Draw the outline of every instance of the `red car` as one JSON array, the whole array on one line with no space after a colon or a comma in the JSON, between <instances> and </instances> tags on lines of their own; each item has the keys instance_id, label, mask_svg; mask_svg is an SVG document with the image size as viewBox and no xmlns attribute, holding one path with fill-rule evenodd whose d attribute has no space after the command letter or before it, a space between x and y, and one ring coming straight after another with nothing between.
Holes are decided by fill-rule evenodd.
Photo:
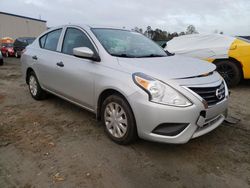
<instances>
[{"instance_id":1,"label":"red car","mask_svg":"<svg viewBox=\"0 0 250 188\"><path fill-rule=\"evenodd\" d=\"M12 56L14 56L14 52L13 43L2 43L1 46L1 51L3 55L3 56L7 57Z\"/></svg>"}]
</instances>

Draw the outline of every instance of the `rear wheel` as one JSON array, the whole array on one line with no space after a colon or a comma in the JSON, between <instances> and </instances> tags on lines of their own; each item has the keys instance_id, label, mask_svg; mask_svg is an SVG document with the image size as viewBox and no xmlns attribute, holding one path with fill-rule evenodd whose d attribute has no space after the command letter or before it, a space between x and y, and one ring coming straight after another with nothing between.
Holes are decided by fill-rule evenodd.
<instances>
[{"instance_id":1,"label":"rear wheel","mask_svg":"<svg viewBox=\"0 0 250 188\"><path fill-rule=\"evenodd\" d=\"M227 84L229 87L233 87L239 84L240 81L242 77L242 73L240 68L239 68L237 64L229 60L222 60L224 61L220 61L216 63L215 63L217 67L217 70L225 80Z\"/></svg>"},{"instance_id":2,"label":"rear wheel","mask_svg":"<svg viewBox=\"0 0 250 188\"><path fill-rule=\"evenodd\" d=\"M32 97L37 100L41 100L46 98L46 93L47 95L46 91L43 90L40 85L36 76L34 72L30 72L29 75L28 80L29 90Z\"/></svg>"},{"instance_id":3,"label":"rear wheel","mask_svg":"<svg viewBox=\"0 0 250 188\"><path fill-rule=\"evenodd\" d=\"M102 121L104 125L105 129L105 131L109 137L110 139L119 144L123 144L124 145L132 143L137 137L137 132L136 125L132 111L129 105L126 100L122 97L118 95L112 95L107 98L104 101L102 105L101 116L102 114Z\"/></svg>"},{"instance_id":4,"label":"rear wheel","mask_svg":"<svg viewBox=\"0 0 250 188\"><path fill-rule=\"evenodd\" d=\"M3 64L3 59L0 59L0 66L4 65Z\"/></svg>"},{"instance_id":5,"label":"rear wheel","mask_svg":"<svg viewBox=\"0 0 250 188\"><path fill-rule=\"evenodd\" d=\"M18 58L19 58L18 52L16 50L15 52L15 57Z\"/></svg>"},{"instance_id":6,"label":"rear wheel","mask_svg":"<svg viewBox=\"0 0 250 188\"><path fill-rule=\"evenodd\" d=\"M5 56L8 57L9 57L9 54L7 50Z\"/></svg>"}]
</instances>

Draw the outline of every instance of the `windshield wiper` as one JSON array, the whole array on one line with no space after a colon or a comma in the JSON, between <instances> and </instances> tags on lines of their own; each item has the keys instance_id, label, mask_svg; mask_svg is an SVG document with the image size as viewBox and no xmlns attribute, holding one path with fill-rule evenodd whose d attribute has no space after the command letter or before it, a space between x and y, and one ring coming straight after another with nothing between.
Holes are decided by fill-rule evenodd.
<instances>
[{"instance_id":1,"label":"windshield wiper","mask_svg":"<svg viewBox=\"0 0 250 188\"><path fill-rule=\"evenodd\" d=\"M112 54L110 55L118 57L133 58L140 58L155 57L166 57L166 55L155 54L151 54L142 56L135 56L127 54L123 54L125 53L121 54Z\"/></svg>"},{"instance_id":2,"label":"windshield wiper","mask_svg":"<svg viewBox=\"0 0 250 188\"><path fill-rule=\"evenodd\" d=\"M170 53L169 51L165 50L166 54L169 56L174 56L176 54L174 53Z\"/></svg>"},{"instance_id":3,"label":"windshield wiper","mask_svg":"<svg viewBox=\"0 0 250 188\"><path fill-rule=\"evenodd\" d=\"M132 56L127 54L111 54L112 56L121 57L130 58L134 58L136 56Z\"/></svg>"},{"instance_id":4,"label":"windshield wiper","mask_svg":"<svg viewBox=\"0 0 250 188\"><path fill-rule=\"evenodd\" d=\"M141 58L152 57L166 57L166 55L154 54L150 54L148 55L140 56L137 58Z\"/></svg>"}]
</instances>

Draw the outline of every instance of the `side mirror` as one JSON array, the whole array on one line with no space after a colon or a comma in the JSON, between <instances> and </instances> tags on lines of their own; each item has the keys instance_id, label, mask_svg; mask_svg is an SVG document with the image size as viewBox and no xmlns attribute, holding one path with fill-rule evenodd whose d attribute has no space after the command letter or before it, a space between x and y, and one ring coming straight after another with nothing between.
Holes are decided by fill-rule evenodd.
<instances>
[{"instance_id":1,"label":"side mirror","mask_svg":"<svg viewBox=\"0 0 250 188\"><path fill-rule=\"evenodd\" d=\"M78 48L73 48L73 55L77 57L85 58L90 59L96 61L100 61L100 57L95 54L90 48L86 47L76 47Z\"/></svg>"}]
</instances>

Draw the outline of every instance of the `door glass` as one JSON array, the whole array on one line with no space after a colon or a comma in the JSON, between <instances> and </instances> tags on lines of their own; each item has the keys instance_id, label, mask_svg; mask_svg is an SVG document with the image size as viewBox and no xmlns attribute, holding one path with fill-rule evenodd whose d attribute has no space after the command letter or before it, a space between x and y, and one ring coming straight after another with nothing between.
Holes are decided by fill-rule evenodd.
<instances>
[{"instance_id":1,"label":"door glass","mask_svg":"<svg viewBox=\"0 0 250 188\"><path fill-rule=\"evenodd\" d=\"M91 42L87 36L81 31L79 29L73 28L68 28L66 31L63 44L62 51L64 53L68 54L73 55L73 48L80 47L86 47L90 48L94 53L95 51L95 50Z\"/></svg>"},{"instance_id":2,"label":"door glass","mask_svg":"<svg viewBox=\"0 0 250 188\"><path fill-rule=\"evenodd\" d=\"M39 40L40 46L42 48L44 48L44 46L46 39L47 35L42 36Z\"/></svg>"},{"instance_id":3,"label":"door glass","mask_svg":"<svg viewBox=\"0 0 250 188\"><path fill-rule=\"evenodd\" d=\"M59 40L62 29L57 29L59 30L55 30L47 34L46 40L44 46L44 48L49 50L56 51L58 42Z\"/></svg>"}]
</instances>

